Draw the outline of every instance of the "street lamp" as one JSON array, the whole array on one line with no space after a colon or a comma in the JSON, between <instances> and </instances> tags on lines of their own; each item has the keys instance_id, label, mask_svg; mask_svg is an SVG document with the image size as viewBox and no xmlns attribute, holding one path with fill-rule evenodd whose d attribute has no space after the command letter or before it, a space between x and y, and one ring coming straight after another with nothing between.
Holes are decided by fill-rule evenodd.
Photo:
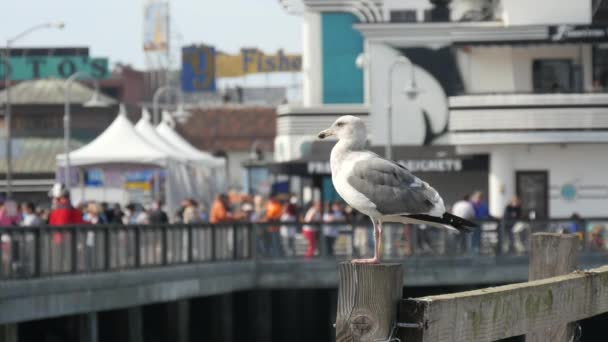
<instances>
[{"instance_id":1,"label":"street lamp","mask_svg":"<svg viewBox=\"0 0 608 342\"><path fill-rule=\"evenodd\" d=\"M7 39L4 53L3 55L5 66L4 74L5 80L4 84L6 97L5 102L5 121L4 119L6 140L5 146L6 170L6 192L7 198L10 198L12 194L12 150L11 107L10 99L11 83L10 51L12 44L36 30L48 28L54 28L63 29L65 25L63 22L57 22L55 23L45 23L33 26L17 35L12 38Z\"/></svg>"},{"instance_id":2,"label":"street lamp","mask_svg":"<svg viewBox=\"0 0 608 342\"><path fill-rule=\"evenodd\" d=\"M183 123L192 115L184 109L184 99L182 91L178 88L173 86L168 85L168 86L159 87L155 92L153 96L153 124L156 125L160 122L160 117L159 104L160 96L167 92L172 91L177 95L178 99L178 104L176 112L172 114L176 118L178 122Z\"/></svg>"},{"instance_id":3,"label":"street lamp","mask_svg":"<svg viewBox=\"0 0 608 342\"><path fill-rule=\"evenodd\" d=\"M414 66L410 60L404 56L399 56L392 64L389 69L388 82L387 124L387 143L385 147L385 157L390 160L392 159L392 95L393 75L395 70L398 65L402 65L409 66L411 70L410 81L403 89L404 94L411 100L416 98L420 91L415 83Z\"/></svg>"},{"instance_id":4,"label":"street lamp","mask_svg":"<svg viewBox=\"0 0 608 342\"><path fill-rule=\"evenodd\" d=\"M95 108L109 107L109 103L103 101L100 97L98 80L91 78L88 74L81 72L77 72L66 79L64 93L65 97L63 122L64 126L64 153L65 157L64 180L66 188L69 192L71 186L70 171L71 167L70 162L70 144L71 108L70 104L71 98L71 86L75 80L80 79L78 78L91 79L94 83L95 87L95 91L91 99L84 103L82 107Z\"/></svg>"},{"instance_id":5,"label":"street lamp","mask_svg":"<svg viewBox=\"0 0 608 342\"><path fill-rule=\"evenodd\" d=\"M153 98L153 124L157 126L160 122L160 118L159 101L162 94L172 91L177 95L177 111L170 115L175 118L179 123L185 123L191 114L184 109L184 99L183 94L180 88L168 85L157 88L154 93ZM160 175L159 170L156 170L154 174L154 191L156 199L160 201Z\"/></svg>"}]
</instances>

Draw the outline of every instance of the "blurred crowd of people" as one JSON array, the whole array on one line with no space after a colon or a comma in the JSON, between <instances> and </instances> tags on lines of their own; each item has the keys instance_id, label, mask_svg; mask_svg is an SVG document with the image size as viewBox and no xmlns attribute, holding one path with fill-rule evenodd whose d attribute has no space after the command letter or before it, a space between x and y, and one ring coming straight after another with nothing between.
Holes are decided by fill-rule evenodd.
<instances>
[{"instance_id":1,"label":"blurred crowd of people","mask_svg":"<svg viewBox=\"0 0 608 342\"><path fill-rule=\"evenodd\" d=\"M341 231L352 230L352 254L365 256L371 249L373 242L372 229L368 219L348 206L340 202L328 203L313 201L302 205L297 196L290 194L253 195L219 194L208 209L193 199L184 199L177 211L170 213L164 211L162 203L156 200L146 206L134 203L123 206L92 201L72 206L69 193L63 185L57 184L50 190L51 206L47 209L38 208L32 203L27 202L18 205L14 202L0 199L0 227L15 226L36 226L45 225L56 226L86 224L113 224L136 225L178 223L199 223L226 224L237 222L253 223L256 228L256 247L259 254L270 257L281 257L301 255L310 258L316 255L334 255ZM529 236L534 229L535 213L529 210L523 211L519 197L514 196L505 208L502 218L491 217L483 192L476 191L453 204L450 209L451 213L471 221L492 224L501 243L502 252L521 253L526 252ZM446 234L431 227L418 225L414 235L410 225L393 227L395 246L400 245L407 256L414 249L436 253L438 243L443 244L441 249L462 253L487 253L487 246L500 242L495 241L488 243L484 228L474 230L472 234ZM591 248L605 249L604 226L598 226L588 231L588 224L577 214L573 214L570 220L549 230L577 234L588 241Z\"/></svg>"},{"instance_id":2,"label":"blurred crowd of people","mask_svg":"<svg viewBox=\"0 0 608 342\"><path fill-rule=\"evenodd\" d=\"M259 235L257 241L258 252L270 257L293 256L297 254L297 241L301 236L307 244L304 254L307 258L321 253L320 244L324 246L327 255L334 255L334 247L341 226L334 224L351 220L354 213L351 208L340 203L326 203L324 209L320 201L313 201L303 206L299 204L298 198L292 194L272 194L267 197L262 195L248 196L244 198L237 204L230 202L228 196L224 194L219 196L213 203L210 214L210 223L222 223L238 221L243 221L258 224L256 231Z\"/></svg>"}]
</instances>

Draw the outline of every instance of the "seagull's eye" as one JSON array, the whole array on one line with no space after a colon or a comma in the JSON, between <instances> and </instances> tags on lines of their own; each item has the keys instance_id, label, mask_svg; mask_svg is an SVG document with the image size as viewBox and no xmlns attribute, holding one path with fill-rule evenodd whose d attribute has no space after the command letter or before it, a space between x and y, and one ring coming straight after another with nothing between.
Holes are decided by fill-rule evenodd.
<instances>
[{"instance_id":1,"label":"seagull's eye","mask_svg":"<svg viewBox=\"0 0 608 342\"><path fill-rule=\"evenodd\" d=\"M335 125L337 125L337 127L343 127L344 125L344 123L343 122L339 122Z\"/></svg>"}]
</instances>

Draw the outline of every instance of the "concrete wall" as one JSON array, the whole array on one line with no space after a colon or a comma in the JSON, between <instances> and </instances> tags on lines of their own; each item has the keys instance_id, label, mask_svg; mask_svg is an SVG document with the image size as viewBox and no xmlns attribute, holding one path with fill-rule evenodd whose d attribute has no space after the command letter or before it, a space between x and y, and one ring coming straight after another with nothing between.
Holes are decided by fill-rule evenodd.
<instances>
[{"instance_id":1,"label":"concrete wall","mask_svg":"<svg viewBox=\"0 0 608 342\"><path fill-rule=\"evenodd\" d=\"M421 145L424 141L427 128L423 116L423 111L428 114L431 124L430 130L434 133L438 133L443 130L447 121L447 98L441 85L431 74L421 67L414 66L414 76L416 85L420 92L416 98L410 98L404 93L404 89L411 85L412 70L409 65L398 64L393 70L392 84L389 86L389 75L392 65L400 54L398 51L382 43L370 43L368 53L371 61L367 67L370 68L370 115L368 128L372 145L383 145L387 143L388 117L387 108L389 104L388 91L392 92L392 144L397 145Z\"/></svg>"},{"instance_id":2,"label":"concrete wall","mask_svg":"<svg viewBox=\"0 0 608 342\"><path fill-rule=\"evenodd\" d=\"M489 198L490 211L492 215L500 217L508 201L516 192L516 171L535 171L544 170L548 171L549 181L549 217L569 217L574 211L585 217L603 217L607 215L608 193L608 181L603 170L608 169L608 147L604 144L555 144L551 145L518 145L492 146L460 149L466 153L487 151L490 155ZM566 196L568 190L574 189L574 198Z\"/></svg>"},{"instance_id":3,"label":"concrete wall","mask_svg":"<svg viewBox=\"0 0 608 342\"><path fill-rule=\"evenodd\" d=\"M555 24L553 25L570 24L587 24L591 23L591 0L537 0L533 1L527 0L502 0L502 18L506 25Z\"/></svg>"},{"instance_id":4,"label":"concrete wall","mask_svg":"<svg viewBox=\"0 0 608 342\"><path fill-rule=\"evenodd\" d=\"M467 92L472 93L505 92L533 92L532 67L534 59L572 59L573 65L582 65L583 89L589 92L592 88L592 46L588 45L553 45L482 47L469 47L457 49L457 61Z\"/></svg>"},{"instance_id":5,"label":"concrete wall","mask_svg":"<svg viewBox=\"0 0 608 342\"><path fill-rule=\"evenodd\" d=\"M511 47L506 46L504 47L479 47L459 49L457 53L457 61L465 87L466 91L472 93L497 92L513 92L515 89L515 85Z\"/></svg>"}]
</instances>

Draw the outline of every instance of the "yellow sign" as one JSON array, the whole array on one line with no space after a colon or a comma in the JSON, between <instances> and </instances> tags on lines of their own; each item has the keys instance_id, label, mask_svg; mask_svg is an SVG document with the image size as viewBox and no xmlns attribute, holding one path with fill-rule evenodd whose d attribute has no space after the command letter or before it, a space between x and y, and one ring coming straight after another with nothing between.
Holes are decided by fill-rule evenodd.
<instances>
[{"instance_id":1,"label":"yellow sign","mask_svg":"<svg viewBox=\"0 0 608 342\"><path fill-rule=\"evenodd\" d=\"M297 72L301 71L302 63L302 56L293 54L287 55L281 49L275 55L267 55L255 48L242 48L240 55L231 55L220 52L216 52L216 77L238 77L255 73L288 72Z\"/></svg>"},{"instance_id":2,"label":"yellow sign","mask_svg":"<svg viewBox=\"0 0 608 342\"><path fill-rule=\"evenodd\" d=\"M126 189L129 190L135 190L150 191L151 189L151 184L148 182L125 182L124 184Z\"/></svg>"}]
</instances>

